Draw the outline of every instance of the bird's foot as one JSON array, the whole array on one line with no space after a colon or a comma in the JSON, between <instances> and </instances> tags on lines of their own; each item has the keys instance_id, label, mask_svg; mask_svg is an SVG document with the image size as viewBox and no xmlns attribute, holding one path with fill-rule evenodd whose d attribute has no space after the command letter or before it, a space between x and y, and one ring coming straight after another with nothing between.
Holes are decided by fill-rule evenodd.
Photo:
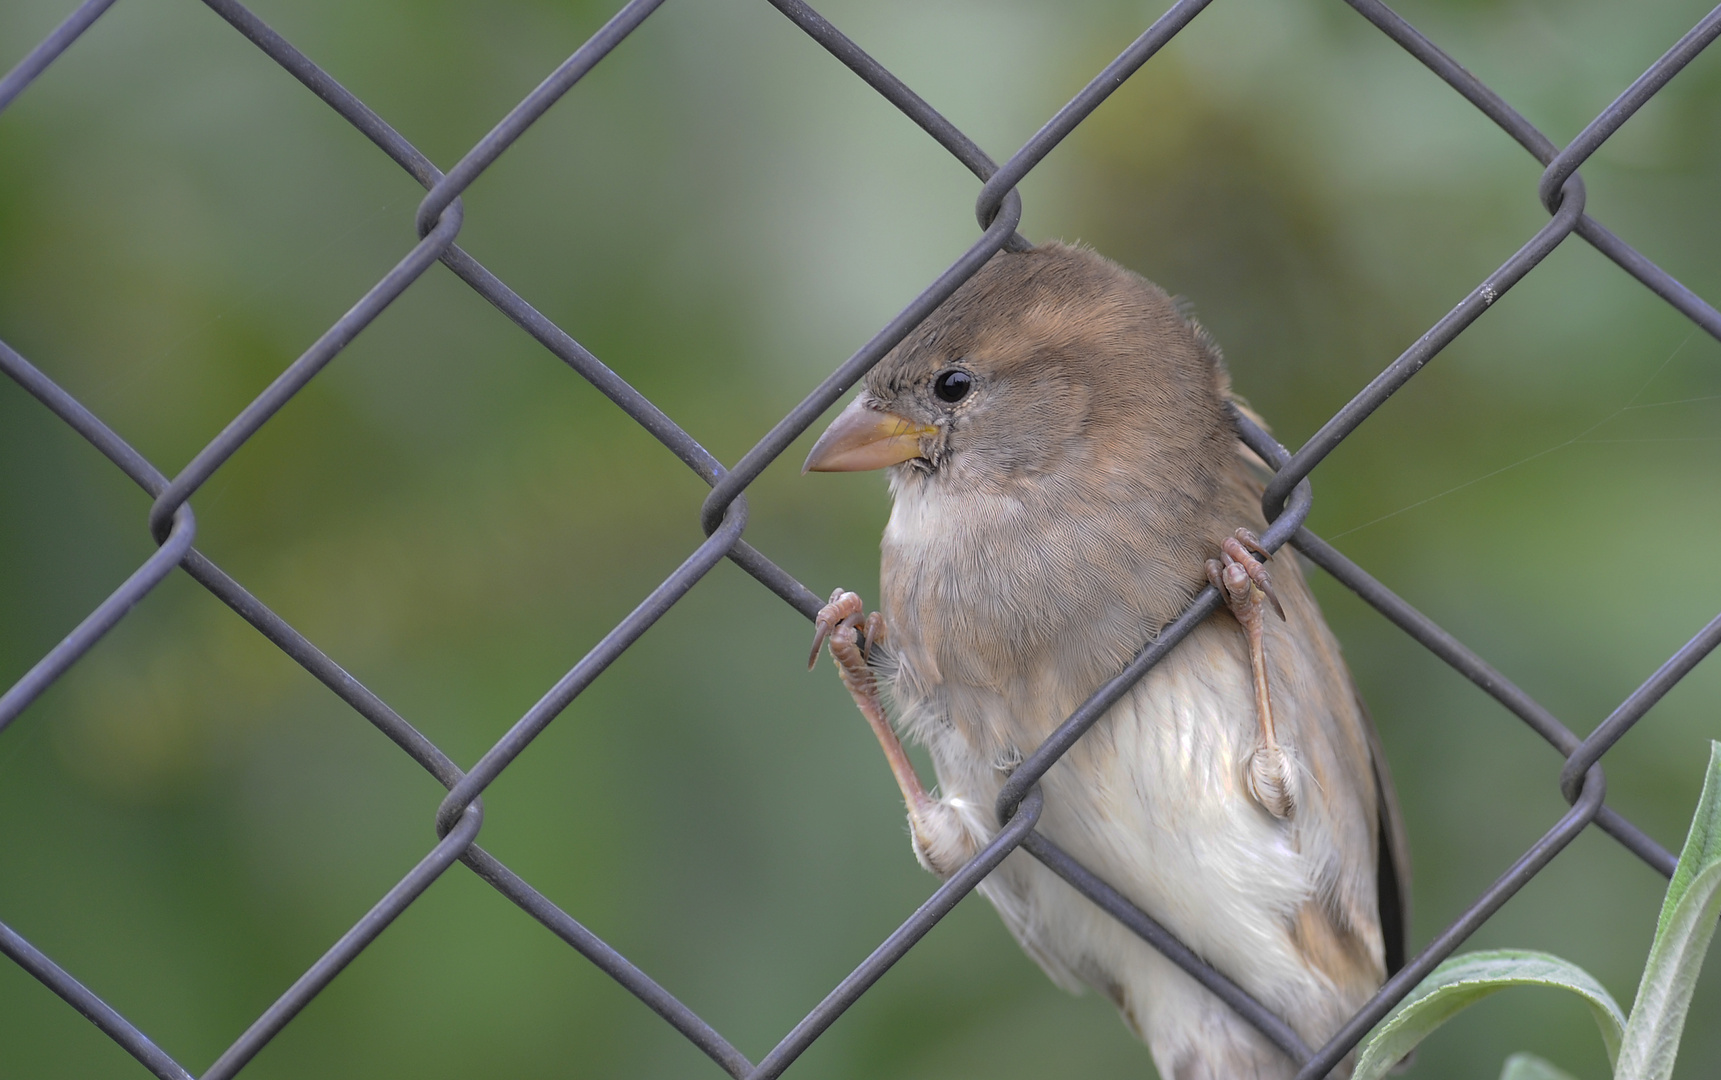
<instances>
[{"instance_id":1,"label":"bird's foot","mask_svg":"<svg viewBox=\"0 0 1721 1080\"><path fill-rule=\"evenodd\" d=\"M1245 620L1245 609L1252 611L1254 618L1259 618L1262 596L1269 602L1280 619L1284 620L1285 614L1273 588L1271 579L1263 563L1272 557L1255 534L1246 528L1240 528L1220 543L1220 558L1207 560L1206 567L1208 579L1220 593L1240 623Z\"/></svg>"},{"instance_id":2,"label":"bird's foot","mask_svg":"<svg viewBox=\"0 0 1721 1080\"><path fill-rule=\"evenodd\" d=\"M846 688L877 737L901 791L918 836L920 829L919 817L937 805L921 783L879 700L877 682L868 663L871 652L885 637L885 626L881 613L864 614L864 604L857 594L838 588L815 619L815 635L808 665L811 670L826 641Z\"/></svg>"},{"instance_id":3,"label":"bird's foot","mask_svg":"<svg viewBox=\"0 0 1721 1080\"><path fill-rule=\"evenodd\" d=\"M1261 743L1247 761L1246 785L1257 802L1277 818L1289 818L1295 809L1291 764L1276 739L1264 646L1264 606L1268 602L1282 621L1285 616L1262 561L1272 557L1255 534L1242 528L1220 543L1220 558L1206 561L1207 576L1246 633L1256 699Z\"/></svg>"},{"instance_id":4,"label":"bird's foot","mask_svg":"<svg viewBox=\"0 0 1721 1080\"><path fill-rule=\"evenodd\" d=\"M808 661L809 671L815 666L820 651L828 639L831 653L851 693L866 693L876 702L876 685L868 663L872 650L884 637L884 622L881 613L865 614L863 600L856 594L839 588L815 618L815 635Z\"/></svg>"}]
</instances>

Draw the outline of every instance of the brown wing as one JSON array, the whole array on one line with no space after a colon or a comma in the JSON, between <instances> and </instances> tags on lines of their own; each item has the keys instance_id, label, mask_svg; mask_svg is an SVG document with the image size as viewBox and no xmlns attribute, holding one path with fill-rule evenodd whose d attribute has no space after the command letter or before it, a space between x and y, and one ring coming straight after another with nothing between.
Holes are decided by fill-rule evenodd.
<instances>
[{"instance_id":1,"label":"brown wing","mask_svg":"<svg viewBox=\"0 0 1721 1080\"><path fill-rule=\"evenodd\" d=\"M1386 971L1389 978L1403 967L1409 956L1409 935L1411 924L1411 874L1408 841L1395 789L1381 743L1371 715L1353 680L1352 689L1368 740L1376 789L1378 814L1377 893Z\"/></svg>"},{"instance_id":2,"label":"brown wing","mask_svg":"<svg viewBox=\"0 0 1721 1080\"><path fill-rule=\"evenodd\" d=\"M1409 957L1409 936L1411 924L1411 874L1408 840L1390 771L1379 736L1367 706L1351 676L1351 686L1369 748L1375 784L1378 822L1377 835L1377 896L1387 978L1400 971ZM1239 439L1236 449L1253 479L1256 497L1273 473L1267 464ZM1228 403L1266 430L1265 422L1239 398L1227 391Z\"/></svg>"}]
</instances>

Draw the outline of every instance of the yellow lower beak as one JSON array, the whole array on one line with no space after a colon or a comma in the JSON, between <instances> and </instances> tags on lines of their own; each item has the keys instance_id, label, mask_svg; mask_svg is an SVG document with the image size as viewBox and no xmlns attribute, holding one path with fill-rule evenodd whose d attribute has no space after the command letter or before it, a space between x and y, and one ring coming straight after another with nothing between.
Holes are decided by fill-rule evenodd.
<instances>
[{"instance_id":1,"label":"yellow lower beak","mask_svg":"<svg viewBox=\"0 0 1721 1080\"><path fill-rule=\"evenodd\" d=\"M802 471L862 471L886 467L922 456L921 439L938 431L934 426L913 423L895 414L872 408L864 394L838 415L813 446Z\"/></svg>"}]
</instances>

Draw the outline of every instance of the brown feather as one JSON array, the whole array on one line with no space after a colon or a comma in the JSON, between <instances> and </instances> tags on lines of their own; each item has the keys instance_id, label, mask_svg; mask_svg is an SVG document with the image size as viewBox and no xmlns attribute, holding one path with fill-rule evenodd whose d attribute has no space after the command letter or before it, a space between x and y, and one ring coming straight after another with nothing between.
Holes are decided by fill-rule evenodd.
<instances>
[{"instance_id":1,"label":"brown feather","mask_svg":"<svg viewBox=\"0 0 1721 1080\"><path fill-rule=\"evenodd\" d=\"M1239 444L1230 423L1231 386L1217 345L1162 289L1090 251L1054 243L1026 253L998 255L868 375L861 402L926 430L919 458L892 467L893 515L884 537L881 582L889 648L877 660L906 729L930 748L944 797L915 824L917 854L934 870L947 874L997 827L989 809L1007 771L1177 615L1206 583L1205 563L1239 526L1261 530L1262 465ZM1293 555L1271 562L1286 619L1266 618L1265 657L1280 740L1299 769L1294 817L1278 819L1250 799L1241 774L1256 732L1248 649L1236 620L1223 611L1196 629L1045 776L1046 810L1040 828L1290 1022L1310 1044L1325 1040L1402 960L1409 885L1402 828L1376 735ZM1179 1077L1290 1077L1295 1068L1251 1027L1020 853L996 870L983 887L1023 946L1059 983L1099 987L1151 1046L1164 1074ZM953 402L933 392L941 372L967 373L973 389Z\"/></svg>"}]
</instances>

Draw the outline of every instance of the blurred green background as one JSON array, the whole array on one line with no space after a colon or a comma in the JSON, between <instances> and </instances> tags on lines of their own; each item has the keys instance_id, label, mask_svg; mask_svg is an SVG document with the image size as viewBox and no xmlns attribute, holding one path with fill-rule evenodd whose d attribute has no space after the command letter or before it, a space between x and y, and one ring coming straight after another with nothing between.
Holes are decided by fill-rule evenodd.
<instances>
[{"instance_id":1,"label":"blurred green background","mask_svg":"<svg viewBox=\"0 0 1721 1080\"><path fill-rule=\"evenodd\" d=\"M730 462L972 242L974 178L765 3L677 0L655 15L469 190L461 244ZM698 543L699 481L618 411L441 267L431 269L198 493L199 546L464 764L472 761ZM440 788L374 730L199 587L176 574L0 737L0 915L187 1064L200 1070L429 848ZM1192 300L1227 351L1236 384L1293 447L1542 225L1533 159L1337 0L1221 0L1125 87L1024 183L1026 236L1078 238ZM382 154L210 12L190 0L123 0L0 119L0 334L171 474L409 249L419 189ZM1580 241L1571 239L1383 409L1316 472L1312 526L1585 732L1720 608L1721 347ZM910 857L899 800L871 737L828 668L803 671L809 624L725 563L589 689L491 789L482 843L758 1058L935 886ZM458 865L255 1059L248 1078L718 1076L679 1034ZM1446 924L1560 814L1556 755L1514 718L1318 574L1316 585L1383 732L1412 832L1418 945ZM790 1075L811 1077L1149 1077L1152 1065L1103 1000L1055 991L977 897L963 904L806 1054ZM257 0L257 11L446 168L614 10L612 4L523 0ZM1156 3L828 0L820 9L1001 160L1161 11ZM0 683L17 678L151 552L142 493L16 385L0 384ZM1705 12L1707 0L1405 0L1404 14L1562 144ZM1713 303L1721 289L1721 53L1681 74L1585 166L1593 214ZM1630 1002L1664 883L1592 829L1477 934L1471 945L1547 948L1579 961ZM749 539L818 592L849 585L872 597L887 497L879 475L799 477L808 436L754 485ZM1608 756L1610 802L1671 848L1679 844L1720 719L1721 662L1709 660ZM1509 1051L1532 1049L1589 1080L1605 1075L1600 1043L1576 1000L1517 990L1468 1013L1426 1045L1411 1077L1492 1077ZM139 1065L17 966L0 962L0 1077L139 1077ZM1692 1011L1679 1076L1721 1071L1721 962L1712 962ZM0 68L14 63L70 9L70 0L11 0L0 7Z\"/></svg>"}]
</instances>

